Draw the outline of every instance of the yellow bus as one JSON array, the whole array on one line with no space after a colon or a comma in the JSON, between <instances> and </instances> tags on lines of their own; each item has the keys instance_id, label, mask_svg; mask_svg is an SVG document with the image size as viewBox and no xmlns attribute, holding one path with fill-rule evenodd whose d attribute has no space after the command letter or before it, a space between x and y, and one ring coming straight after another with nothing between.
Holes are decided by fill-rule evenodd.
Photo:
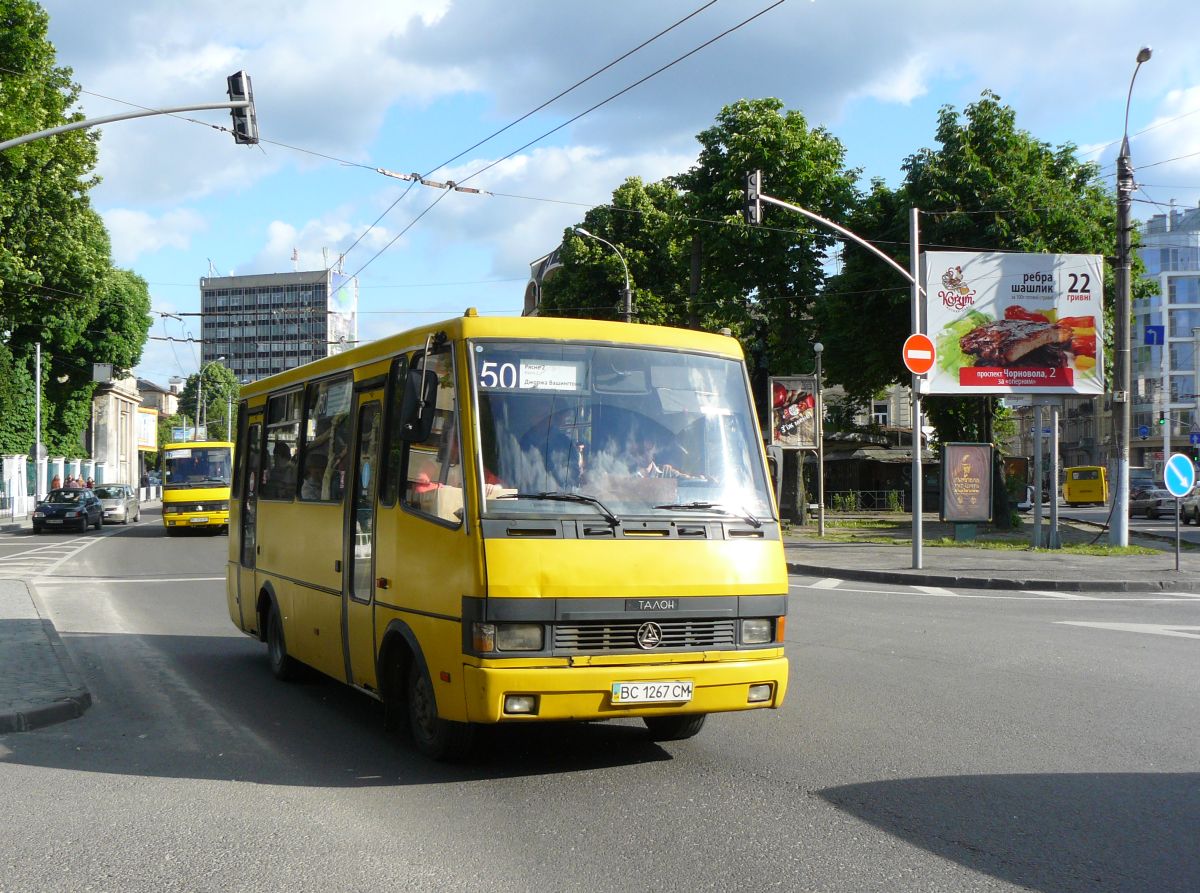
<instances>
[{"instance_id":1,"label":"yellow bus","mask_svg":"<svg viewBox=\"0 0 1200 893\"><path fill-rule=\"evenodd\" d=\"M1068 506L1090 504L1104 505L1108 499L1108 488L1105 468L1101 466L1067 467L1064 472L1064 478L1062 490L1064 501Z\"/></svg>"},{"instance_id":2,"label":"yellow bus","mask_svg":"<svg viewBox=\"0 0 1200 893\"><path fill-rule=\"evenodd\" d=\"M163 446L162 456L163 472L162 517L167 534L172 535L187 530L218 528L228 532L233 444L225 441L172 442Z\"/></svg>"},{"instance_id":3,"label":"yellow bus","mask_svg":"<svg viewBox=\"0 0 1200 893\"><path fill-rule=\"evenodd\" d=\"M655 740L685 739L699 731L709 713L781 706L789 677L784 645L788 585L778 516L768 484L764 452L740 345L730 337L644 325L549 318L482 318L471 308L464 316L367 344L243 387L239 413L227 588L229 614L238 628L267 644L269 667L284 680L305 664L382 701L390 724L407 725L417 749L436 760L463 755L478 724L640 717Z\"/></svg>"}]
</instances>

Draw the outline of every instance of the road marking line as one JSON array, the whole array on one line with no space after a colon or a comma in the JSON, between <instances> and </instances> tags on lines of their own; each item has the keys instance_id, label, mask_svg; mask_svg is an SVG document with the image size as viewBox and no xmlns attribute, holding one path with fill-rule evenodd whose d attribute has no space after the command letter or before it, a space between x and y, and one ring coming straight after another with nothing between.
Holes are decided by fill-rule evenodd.
<instances>
[{"instance_id":1,"label":"road marking line","mask_svg":"<svg viewBox=\"0 0 1200 893\"><path fill-rule=\"evenodd\" d=\"M1069 600L1083 600L1096 601L1105 600L1098 597L1080 594L1075 592L1029 590L1034 594L1049 598Z\"/></svg>"},{"instance_id":2,"label":"road marking line","mask_svg":"<svg viewBox=\"0 0 1200 893\"><path fill-rule=\"evenodd\" d=\"M1044 595L1034 593L1005 595L986 592L957 592L946 590L940 596L967 599L1047 601ZM1153 595L1148 594L1139 596L1097 597L1093 600L1107 603L1127 602L1134 603L1145 602L1168 603L1175 602L1195 604L1195 596ZM918 587L914 586L907 590L885 589L862 589L841 585L835 591L840 594L857 594L899 596L911 596L931 594L917 591ZM830 587L821 587L816 584L789 583L789 590L810 589L830 589ZM1016 593L1023 590L1011 590Z\"/></svg>"},{"instance_id":3,"label":"road marking line","mask_svg":"<svg viewBox=\"0 0 1200 893\"><path fill-rule=\"evenodd\" d=\"M1200 639L1200 626L1192 626L1153 624L1065 621L1055 621L1061 625L1070 625L1117 631L1125 631L1173 637Z\"/></svg>"},{"instance_id":4,"label":"road marking line","mask_svg":"<svg viewBox=\"0 0 1200 893\"><path fill-rule=\"evenodd\" d=\"M825 578L810 585L814 588L825 589L833 589L839 587L843 581L836 578Z\"/></svg>"},{"instance_id":5,"label":"road marking line","mask_svg":"<svg viewBox=\"0 0 1200 893\"><path fill-rule=\"evenodd\" d=\"M941 587L918 585L913 585L913 588L925 594L946 597L958 597L959 594L948 589Z\"/></svg>"},{"instance_id":6,"label":"road marking line","mask_svg":"<svg viewBox=\"0 0 1200 893\"><path fill-rule=\"evenodd\" d=\"M107 584L152 583L200 582L225 581L226 577L222 576L200 577L162 577L126 578L92 577L63 575L55 576L41 575L30 580L39 585L69 585L77 583Z\"/></svg>"}]
</instances>

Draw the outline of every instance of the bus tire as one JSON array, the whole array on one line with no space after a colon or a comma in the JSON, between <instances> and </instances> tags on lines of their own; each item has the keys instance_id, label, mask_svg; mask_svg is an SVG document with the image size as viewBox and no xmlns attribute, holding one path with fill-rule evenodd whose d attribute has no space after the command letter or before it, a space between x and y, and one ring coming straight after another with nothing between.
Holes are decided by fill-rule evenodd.
<instances>
[{"instance_id":1,"label":"bus tire","mask_svg":"<svg viewBox=\"0 0 1200 893\"><path fill-rule=\"evenodd\" d=\"M269 614L267 624L267 639L269 666L273 675L281 681L290 681L297 678L298 670L295 660L287 654L280 612L273 602L269 609Z\"/></svg>"},{"instance_id":2,"label":"bus tire","mask_svg":"<svg viewBox=\"0 0 1200 893\"><path fill-rule=\"evenodd\" d=\"M689 714L687 715L655 716L642 717L647 728L652 741L670 741L687 739L695 736L704 726L707 714Z\"/></svg>"},{"instance_id":3,"label":"bus tire","mask_svg":"<svg viewBox=\"0 0 1200 893\"><path fill-rule=\"evenodd\" d=\"M438 715L435 695L430 677L421 661L413 660L409 669L406 695L410 733L414 744L423 755L437 761L452 761L469 755L473 741L473 728L470 724L445 720Z\"/></svg>"}]
</instances>

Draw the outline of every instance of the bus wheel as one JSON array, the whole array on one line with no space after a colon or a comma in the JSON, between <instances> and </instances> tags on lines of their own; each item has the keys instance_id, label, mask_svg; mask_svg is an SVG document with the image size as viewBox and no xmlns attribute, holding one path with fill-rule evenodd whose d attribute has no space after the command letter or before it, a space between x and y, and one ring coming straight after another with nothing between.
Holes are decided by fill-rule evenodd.
<instances>
[{"instance_id":1,"label":"bus wheel","mask_svg":"<svg viewBox=\"0 0 1200 893\"><path fill-rule=\"evenodd\" d=\"M276 678L283 681L289 681L295 679L297 674L296 662L286 653L281 616L276 606L272 604L270 608L267 629L268 658L271 671Z\"/></svg>"},{"instance_id":2,"label":"bus wheel","mask_svg":"<svg viewBox=\"0 0 1200 893\"><path fill-rule=\"evenodd\" d=\"M693 714L691 715L656 716L643 717L643 721L648 729L650 738L655 741L667 741L688 739L696 735L703 728L706 718L706 714Z\"/></svg>"},{"instance_id":3,"label":"bus wheel","mask_svg":"<svg viewBox=\"0 0 1200 893\"><path fill-rule=\"evenodd\" d=\"M473 729L470 724L448 721L438 716L435 694L427 670L415 659L409 670L407 690L407 702L410 730L414 744L421 753L430 758L439 761L455 760L466 756L470 751L473 738Z\"/></svg>"}]
</instances>

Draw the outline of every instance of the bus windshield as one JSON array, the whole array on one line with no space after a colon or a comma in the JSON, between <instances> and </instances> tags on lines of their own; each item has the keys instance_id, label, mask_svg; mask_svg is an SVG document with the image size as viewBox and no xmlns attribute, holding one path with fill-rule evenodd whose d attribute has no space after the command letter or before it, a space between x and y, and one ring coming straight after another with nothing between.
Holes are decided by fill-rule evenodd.
<instances>
[{"instance_id":1,"label":"bus windshield","mask_svg":"<svg viewBox=\"0 0 1200 893\"><path fill-rule=\"evenodd\" d=\"M211 446L164 450L164 489L179 488L230 487L231 477L230 446Z\"/></svg>"},{"instance_id":2,"label":"bus windshield","mask_svg":"<svg viewBox=\"0 0 1200 893\"><path fill-rule=\"evenodd\" d=\"M478 408L485 513L493 516L515 512L525 514L678 515L682 512L736 516L748 520L773 517L758 435L742 363L732 359L665 349L540 342L477 341L471 344Z\"/></svg>"}]
</instances>

